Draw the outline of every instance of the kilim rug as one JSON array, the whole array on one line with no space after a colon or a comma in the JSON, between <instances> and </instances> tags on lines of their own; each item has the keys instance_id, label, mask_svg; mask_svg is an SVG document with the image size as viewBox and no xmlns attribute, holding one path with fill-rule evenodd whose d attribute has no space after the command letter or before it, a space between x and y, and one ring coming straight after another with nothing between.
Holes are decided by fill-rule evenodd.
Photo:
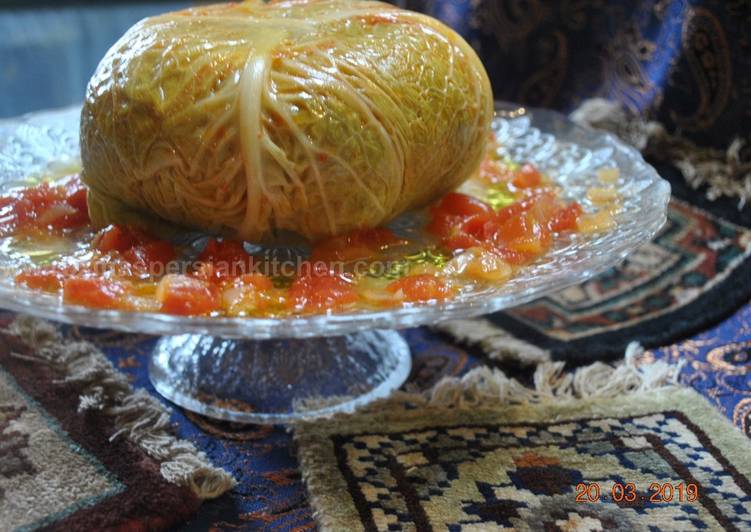
<instances>
[{"instance_id":1,"label":"kilim rug","mask_svg":"<svg viewBox=\"0 0 751 532\"><path fill-rule=\"evenodd\" d=\"M429 398L422 397L408 409L402 402L348 420L305 425L296 432L301 464L318 521L323 530L447 530L451 531L514 530L751 530L751 443L694 390L672 386L643 391L662 381L659 377L649 382L633 373L613 374L601 368L599 373L590 371L555 384L553 392L523 392L510 381L486 369L478 369ZM538 373L535 380L540 390L557 377ZM588 391L590 397L565 400L564 395ZM632 379L626 391L611 383ZM521 405L501 406L514 396Z\"/></svg>"},{"instance_id":2,"label":"kilim rug","mask_svg":"<svg viewBox=\"0 0 751 532\"><path fill-rule=\"evenodd\" d=\"M16 322L11 332L0 332L0 530L54 529L59 530L160 530L184 521L196 512L202 499L216 497L233 486L234 480L222 470L214 468L192 444L173 438L167 431L168 413L158 402L144 393L134 393L127 381L92 345L84 342L64 343L55 328L43 322L21 320Z\"/></svg>"}]
</instances>

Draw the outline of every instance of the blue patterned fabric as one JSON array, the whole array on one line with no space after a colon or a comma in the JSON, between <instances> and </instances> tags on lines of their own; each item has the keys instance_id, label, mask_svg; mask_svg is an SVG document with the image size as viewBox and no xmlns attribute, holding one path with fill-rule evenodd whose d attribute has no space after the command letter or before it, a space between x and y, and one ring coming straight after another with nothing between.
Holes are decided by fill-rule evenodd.
<instances>
[{"instance_id":1,"label":"blue patterned fabric","mask_svg":"<svg viewBox=\"0 0 751 532\"><path fill-rule=\"evenodd\" d=\"M744 0L620 0L605 2L598 0L558 1L528 0L408 0L401 5L426 12L452 26L474 46L487 68L497 97L530 105L570 110L585 98L601 96L622 102L633 111L649 112L671 129L675 129L705 145L726 147L735 136L749 137L751 127L751 2Z\"/></svg>"},{"instance_id":2,"label":"blue patterned fabric","mask_svg":"<svg viewBox=\"0 0 751 532\"><path fill-rule=\"evenodd\" d=\"M751 438L751 306L745 306L732 317L714 328L682 342L656 350L649 355L675 363L682 363L681 382L694 388L701 393L730 419L738 428Z\"/></svg>"},{"instance_id":3,"label":"blue patterned fabric","mask_svg":"<svg viewBox=\"0 0 751 532\"><path fill-rule=\"evenodd\" d=\"M189 440L206 453L214 464L231 472L240 483L236 488L219 499L204 503L194 521L185 526L189 530L206 530L210 525L220 529L240 526L249 530L261 528L288 530L313 526L312 511L309 507L297 462L291 437L283 428L242 425L210 420L175 408L172 418L179 436ZM428 388L444 375L454 375L464 373L478 363L477 358L424 329L413 329L404 333L414 353L411 383L420 388ZM147 373L148 359L156 341L153 337L74 327L66 329L69 336L93 342L102 349L118 369L130 377L134 386L147 389L152 395L160 397L149 382Z\"/></svg>"},{"instance_id":4,"label":"blue patterned fabric","mask_svg":"<svg viewBox=\"0 0 751 532\"><path fill-rule=\"evenodd\" d=\"M240 481L233 491L218 499L204 504L195 520L185 526L185 530L203 530L210 526L220 529L244 529L303 530L315 526L294 452L291 436L281 428L249 426L213 421L175 409L172 419L176 425L179 436L190 440L206 453L215 464L228 470ZM694 387L721 410L740 429L751 437L751 306L746 306L720 325L689 340L648 353L646 359L660 358L675 363L685 360L680 379L683 383ZM456 375L464 373L479 363L477 354L458 347L439 334L420 328L403 332L413 352L413 372L409 382L419 388L429 387L444 375ZM156 339L150 337L76 328L71 328L69 334L95 343L103 350L117 367L131 377L135 386L146 388L152 395L157 395L147 380L147 361ZM529 375L519 374L518 378L529 383Z\"/></svg>"}]
</instances>

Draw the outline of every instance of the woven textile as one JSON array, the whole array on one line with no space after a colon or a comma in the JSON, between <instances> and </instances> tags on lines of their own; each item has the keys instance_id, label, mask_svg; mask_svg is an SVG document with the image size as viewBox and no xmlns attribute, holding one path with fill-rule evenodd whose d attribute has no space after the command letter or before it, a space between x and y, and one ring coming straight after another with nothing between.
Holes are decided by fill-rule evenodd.
<instances>
[{"instance_id":1,"label":"woven textile","mask_svg":"<svg viewBox=\"0 0 751 532\"><path fill-rule=\"evenodd\" d=\"M751 528L751 443L738 432L729 429L727 421L692 390L671 388L663 391L641 394L624 401L622 397L551 405L448 412L407 411L394 408L341 423L311 424L298 433L299 452L314 506L318 511L319 520L325 530L589 530L610 529L631 530L746 529ZM696 490L696 499L689 501L686 490Z\"/></svg>"},{"instance_id":2,"label":"woven textile","mask_svg":"<svg viewBox=\"0 0 751 532\"><path fill-rule=\"evenodd\" d=\"M46 325L24 338L0 331L0 530L28 530L42 528L58 530L100 530L117 528L137 530L164 529L184 521L194 514L205 497L217 496L233 485L227 474L211 467L202 453L186 442L178 442L158 426L163 410L146 395L131 394L122 376L117 375L103 356L86 344L74 343L63 344L50 333L55 330ZM92 381L65 371L57 355L75 358L78 366L89 375L101 375L95 390L88 387ZM117 404L109 404L106 398L113 385L126 392L117 395ZM51 347L47 340L55 341L59 349ZM95 408L87 407L97 401L96 393L99 401Z\"/></svg>"}]
</instances>

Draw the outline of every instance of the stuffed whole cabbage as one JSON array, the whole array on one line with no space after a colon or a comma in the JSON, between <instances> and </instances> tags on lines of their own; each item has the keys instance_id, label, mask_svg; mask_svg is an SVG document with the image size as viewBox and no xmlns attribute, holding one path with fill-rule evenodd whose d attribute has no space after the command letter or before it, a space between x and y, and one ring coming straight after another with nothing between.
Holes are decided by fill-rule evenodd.
<instances>
[{"instance_id":1,"label":"stuffed whole cabbage","mask_svg":"<svg viewBox=\"0 0 751 532\"><path fill-rule=\"evenodd\" d=\"M311 239L381 224L407 210L422 206L459 185L477 169L482 158L494 109L488 77L471 47L454 32L432 18L376 2L336 0L291 0L266 3L259 1L201 7L145 19L134 26L109 50L89 83L81 120L82 178L89 188L89 211L94 224L174 225L221 233L249 240L268 240L281 230L296 232Z\"/></svg>"}]
</instances>

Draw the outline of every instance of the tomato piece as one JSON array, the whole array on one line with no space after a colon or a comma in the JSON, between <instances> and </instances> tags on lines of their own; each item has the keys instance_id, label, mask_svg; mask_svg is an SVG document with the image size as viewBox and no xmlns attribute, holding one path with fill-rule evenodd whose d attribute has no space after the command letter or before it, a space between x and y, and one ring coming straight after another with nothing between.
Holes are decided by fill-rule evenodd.
<instances>
[{"instance_id":1,"label":"tomato piece","mask_svg":"<svg viewBox=\"0 0 751 532\"><path fill-rule=\"evenodd\" d=\"M498 231L500 227L495 216L484 214L479 214L467 218L461 226L461 231L465 233L473 236L480 240L486 240L492 238Z\"/></svg>"},{"instance_id":2,"label":"tomato piece","mask_svg":"<svg viewBox=\"0 0 751 532\"><path fill-rule=\"evenodd\" d=\"M561 209L552 217L548 223L548 228L554 232L561 232L571 230L575 230L577 227L578 221L583 211L580 205L575 202Z\"/></svg>"},{"instance_id":3,"label":"tomato piece","mask_svg":"<svg viewBox=\"0 0 751 532\"><path fill-rule=\"evenodd\" d=\"M501 246L492 248L492 251L501 257L506 262L512 265L518 266L526 264L530 262L535 258L534 254L527 253L506 247Z\"/></svg>"},{"instance_id":4,"label":"tomato piece","mask_svg":"<svg viewBox=\"0 0 751 532\"><path fill-rule=\"evenodd\" d=\"M482 246L482 242L478 238L460 231L455 234L443 239L442 244L447 248L452 251L468 249L472 247Z\"/></svg>"},{"instance_id":5,"label":"tomato piece","mask_svg":"<svg viewBox=\"0 0 751 532\"><path fill-rule=\"evenodd\" d=\"M410 275L394 281L387 285L386 289L392 293L396 294L401 293L406 301L417 302L423 302L433 300L442 300L451 296L453 292L445 281L434 275L426 274Z\"/></svg>"},{"instance_id":6,"label":"tomato piece","mask_svg":"<svg viewBox=\"0 0 751 532\"><path fill-rule=\"evenodd\" d=\"M269 278L260 274L247 274L229 281L223 288L221 298L222 306L229 315L235 316L255 310L265 308L269 302L265 296L268 291L273 290L273 284Z\"/></svg>"},{"instance_id":7,"label":"tomato piece","mask_svg":"<svg viewBox=\"0 0 751 532\"><path fill-rule=\"evenodd\" d=\"M370 257L375 253L390 246L404 243L387 228L376 228L372 229L358 230L342 235L326 239L317 243L312 250L311 261L351 261Z\"/></svg>"},{"instance_id":8,"label":"tomato piece","mask_svg":"<svg viewBox=\"0 0 751 532\"><path fill-rule=\"evenodd\" d=\"M62 185L64 193L64 202L55 204L68 207L73 210L49 223L53 228L60 229L73 228L82 226L90 222L88 213L87 190L78 177L79 176L75 176Z\"/></svg>"},{"instance_id":9,"label":"tomato piece","mask_svg":"<svg viewBox=\"0 0 751 532\"><path fill-rule=\"evenodd\" d=\"M184 275L176 274L169 274L162 278L157 288L156 297L161 304L161 311L172 314L183 315L204 315L218 309L220 303L216 288L205 281Z\"/></svg>"},{"instance_id":10,"label":"tomato piece","mask_svg":"<svg viewBox=\"0 0 751 532\"><path fill-rule=\"evenodd\" d=\"M433 234L442 238L443 245L452 250L463 249L480 245L487 231L492 231L493 227L485 225L494 223L494 211L488 204L470 196L459 193L448 193L431 212L432 216L431 220L427 226L427 230Z\"/></svg>"},{"instance_id":11,"label":"tomato piece","mask_svg":"<svg viewBox=\"0 0 751 532\"><path fill-rule=\"evenodd\" d=\"M126 291L124 287L119 283L110 280L79 276L65 278L63 285L63 299L66 303L82 305L88 307L106 309L116 309L121 307Z\"/></svg>"},{"instance_id":12,"label":"tomato piece","mask_svg":"<svg viewBox=\"0 0 751 532\"><path fill-rule=\"evenodd\" d=\"M298 277L289 288L290 303L295 306L304 310L334 310L357 301L357 294L350 282L335 274L319 272Z\"/></svg>"},{"instance_id":13,"label":"tomato piece","mask_svg":"<svg viewBox=\"0 0 751 532\"><path fill-rule=\"evenodd\" d=\"M513 273L512 267L498 254L493 251L479 247L472 248L456 256L449 261L445 270L453 275L457 275L466 278L479 281L500 282L507 280Z\"/></svg>"},{"instance_id":14,"label":"tomato piece","mask_svg":"<svg viewBox=\"0 0 751 532\"><path fill-rule=\"evenodd\" d=\"M242 284L248 285L252 285L258 289L263 291L272 289L274 288L272 280L268 277L262 274L255 273L251 274L247 274L240 277L239 280Z\"/></svg>"},{"instance_id":15,"label":"tomato piece","mask_svg":"<svg viewBox=\"0 0 751 532\"><path fill-rule=\"evenodd\" d=\"M87 190L84 186L79 183L80 186L78 186L69 191L69 193L66 199L67 203L79 211L86 213L88 212L87 194Z\"/></svg>"},{"instance_id":16,"label":"tomato piece","mask_svg":"<svg viewBox=\"0 0 751 532\"><path fill-rule=\"evenodd\" d=\"M34 289L46 291L56 291L63 287L65 277L62 271L54 267L42 267L40 268L34 268L23 271L15 277L15 281L28 287Z\"/></svg>"},{"instance_id":17,"label":"tomato piece","mask_svg":"<svg viewBox=\"0 0 751 532\"><path fill-rule=\"evenodd\" d=\"M495 218L498 224L502 224L511 219L519 216L530 207L529 201L520 201L512 204L497 211L495 215Z\"/></svg>"},{"instance_id":18,"label":"tomato piece","mask_svg":"<svg viewBox=\"0 0 751 532\"><path fill-rule=\"evenodd\" d=\"M78 227L84 225L89 222L86 198L86 190L76 175L61 183L52 185L46 182L25 189L0 199L0 234L6 235L21 230L50 228L48 229L59 230Z\"/></svg>"},{"instance_id":19,"label":"tomato piece","mask_svg":"<svg viewBox=\"0 0 751 532\"><path fill-rule=\"evenodd\" d=\"M126 227L118 225L114 225L103 230L98 237L96 244L96 248L103 253L107 253L112 251L123 252L137 244L137 240L134 234Z\"/></svg>"},{"instance_id":20,"label":"tomato piece","mask_svg":"<svg viewBox=\"0 0 751 532\"><path fill-rule=\"evenodd\" d=\"M539 187L542 183L542 178L541 174L535 166L529 163L525 163L516 171L512 183L515 186L522 189Z\"/></svg>"},{"instance_id":21,"label":"tomato piece","mask_svg":"<svg viewBox=\"0 0 751 532\"><path fill-rule=\"evenodd\" d=\"M504 244L512 249L523 253L540 254L544 251L550 241L550 234L546 227L541 224L529 213L525 212L519 216L507 220L500 228L496 238L498 242Z\"/></svg>"},{"instance_id":22,"label":"tomato piece","mask_svg":"<svg viewBox=\"0 0 751 532\"><path fill-rule=\"evenodd\" d=\"M219 240L212 238L208 242L205 248L199 256L199 262L207 263L212 265L213 279L218 281L238 277L252 271L253 257L244 249L243 242L235 240Z\"/></svg>"},{"instance_id":23,"label":"tomato piece","mask_svg":"<svg viewBox=\"0 0 751 532\"><path fill-rule=\"evenodd\" d=\"M133 246L123 254L123 258L132 264L137 268L155 275L162 275L166 270L168 264L176 259L177 254L173 245L166 241L160 240L157 240L140 245Z\"/></svg>"},{"instance_id":24,"label":"tomato piece","mask_svg":"<svg viewBox=\"0 0 751 532\"><path fill-rule=\"evenodd\" d=\"M464 217L441 212L437 212L433 211L430 222L426 225L426 230L432 234L441 237L449 236L464 219Z\"/></svg>"},{"instance_id":25,"label":"tomato piece","mask_svg":"<svg viewBox=\"0 0 751 532\"><path fill-rule=\"evenodd\" d=\"M510 218L503 223L500 227L499 235L502 240L506 242L511 242L530 238L534 236L532 227L533 223L531 217L524 213L517 216Z\"/></svg>"},{"instance_id":26,"label":"tomato piece","mask_svg":"<svg viewBox=\"0 0 751 532\"><path fill-rule=\"evenodd\" d=\"M491 214L494 212L491 206L485 202L471 196L462 193L454 192L450 192L444 196L437 206L434 208L434 212L443 213L460 216L467 216L479 214Z\"/></svg>"}]
</instances>

